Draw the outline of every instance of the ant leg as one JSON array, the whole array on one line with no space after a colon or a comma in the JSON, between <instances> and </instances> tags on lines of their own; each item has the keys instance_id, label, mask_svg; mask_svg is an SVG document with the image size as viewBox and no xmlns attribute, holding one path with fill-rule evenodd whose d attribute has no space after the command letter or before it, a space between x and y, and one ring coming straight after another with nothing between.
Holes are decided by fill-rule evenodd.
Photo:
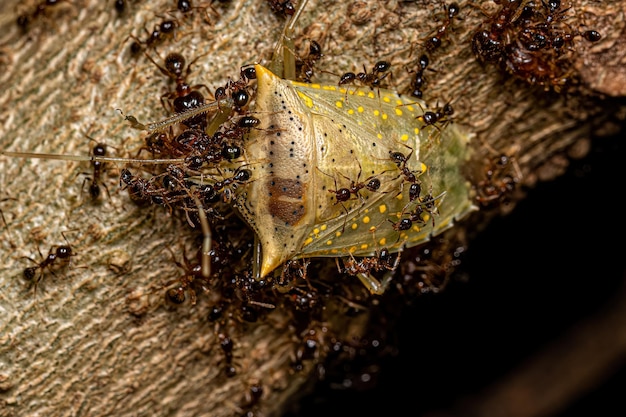
<instances>
[{"instance_id":1,"label":"ant leg","mask_svg":"<svg viewBox=\"0 0 626 417\"><path fill-rule=\"evenodd\" d=\"M0 211L0 218L1 218L5 228L6 228L8 232L10 233L6 219L1 209Z\"/></svg>"},{"instance_id":2,"label":"ant leg","mask_svg":"<svg viewBox=\"0 0 626 417\"><path fill-rule=\"evenodd\" d=\"M394 276L398 266L399 266L401 257L402 251L398 251L398 253L395 260L393 265L389 270L384 273L382 281L381 280L382 290L385 291L387 287L388 289L389 284Z\"/></svg>"},{"instance_id":3,"label":"ant leg","mask_svg":"<svg viewBox=\"0 0 626 417\"><path fill-rule=\"evenodd\" d=\"M16 247L14 241L13 243L13 238L12 233L9 227L3 212L0 208L0 217L9 237L9 244L14 248ZM0 199L0 203L5 202L3 201L13 200L17 201L17 199L9 197L5 197L7 198Z\"/></svg>"}]
</instances>

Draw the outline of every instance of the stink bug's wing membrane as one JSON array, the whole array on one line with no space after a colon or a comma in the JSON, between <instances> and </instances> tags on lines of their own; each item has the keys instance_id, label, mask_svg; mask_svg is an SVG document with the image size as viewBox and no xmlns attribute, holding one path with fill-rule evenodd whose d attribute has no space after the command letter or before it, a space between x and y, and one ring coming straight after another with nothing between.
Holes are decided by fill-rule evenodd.
<instances>
[{"instance_id":1,"label":"stink bug's wing membrane","mask_svg":"<svg viewBox=\"0 0 626 417\"><path fill-rule=\"evenodd\" d=\"M426 174L431 182L433 195L438 195L445 190L446 194L438 208L438 214L433 235L436 235L453 226L454 221L461 219L478 208L472 202L470 196L470 184L465 178L461 170L467 156L467 146L470 138L463 133L453 124L448 124L440 134L433 132L426 138L422 140L420 152L423 161L429 168Z\"/></svg>"}]
</instances>

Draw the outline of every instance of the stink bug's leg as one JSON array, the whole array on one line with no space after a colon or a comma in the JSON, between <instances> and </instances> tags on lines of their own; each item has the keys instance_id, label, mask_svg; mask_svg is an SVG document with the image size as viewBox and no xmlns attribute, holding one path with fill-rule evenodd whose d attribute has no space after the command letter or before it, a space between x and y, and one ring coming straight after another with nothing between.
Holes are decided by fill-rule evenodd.
<instances>
[{"instance_id":1,"label":"stink bug's leg","mask_svg":"<svg viewBox=\"0 0 626 417\"><path fill-rule=\"evenodd\" d=\"M402 251L400 250L397 255L393 265L389 270L385 272L383 276L381 281L372 276L370 272L362 272L357 274L357 276L360 280L372 294L382 295L388 287L400 262L401 255ZM378 260L380 263L380 256Z\"/></svg>"},{"instance_id":2,"label":"stink bug's leg","mask_svg":"<svg viewBox=\"0 0 626 417\"><path fill-rule=\"evenodd\" d=\"M387 271L383 276L382 282L381 280L380 283L380 287L381 293L375 292L374 293L379 295L385 292L389 285L394 275L395 271L396 270L392 271Z\"/></svg>"},{"instance_id":3,"label":"stink bug's leg","mask_svg":"<svg viewBox=\"0 0 626 417\"><path fill-rule=\"evenodd\" d=\"M282 78L292 80L296 80L296 61L294 52L295 48L292 38L295 25L309 0L302 0L298 5L297 9L287 23L280 38L275 47L271 63L269 69L275 74L282 74Z\"/></svg>"},{"instance_id":4,"label":"stink bug's leg","mask_svg":"<svg viewBox=\"0 0 626 417\"><path fill-rule=\"evenodd\" d=\"M344 271L341 266L339 261L339 257L337 257L335 258L337 269L338 267L338 271L340 274L344 272Z\"/></svg>"},{"instance_id":5,"label":"stink bug's leg","mask_svg":"<svg viewBox=\"0 0 626 417\"><path fill-rule=\"evenodd\" d=\"M252 260L253 270L253 275L252 275L255 280L260 280L260 275L262 259L262 250L261 243L257 235L255 233L254 239L253 262Z\"/></svg>"},{"instance_id":6,"label":"stink bug's leg","mask_svg":"<svg viewBox=\"0 0 626 417\"><path fill-rule=\"evenodd\" d=\"M373 276L368 272L357 273L357 276L362 283L372 294L381 295L385 292L386 287L391 279L391 275L387 280L387 275L386 273L385 278L382 283Z\"/></svg>"},{"instance_id":7,"label":"stink bug's leg","mask_svg":"<svg viewBox=\"0 0 626 417\"><path fill-rule=\"evenodd\" d=\"M201 266L202 276L205 278L209 278L211 274L211 262L210 254L212 243L212 236L211 232L204 209L198 197L193 192L191 194L198 209L198 213L203 235L203 239L201 255Z\"/></svg>"},{"instance_id":8,"label":"stink bug's leg","mask_svg":"<svg viewBox=\"0 0 626 417\"><path fill-rule=\"evenodd\" d=\"M232 99L223 99L218 101L218 106L219 110L215 115L206 129L207 135L212 136L219 128L223 124L229 119L232 114L234 106L234 103Z\"/></svg>"}]
</instances>

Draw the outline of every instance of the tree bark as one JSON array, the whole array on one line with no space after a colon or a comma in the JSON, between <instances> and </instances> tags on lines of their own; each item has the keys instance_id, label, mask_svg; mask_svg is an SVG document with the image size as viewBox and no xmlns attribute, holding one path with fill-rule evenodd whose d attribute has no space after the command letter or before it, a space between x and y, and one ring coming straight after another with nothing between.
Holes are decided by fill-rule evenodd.
<instances>
[{"instance_id":1,"label":"tree bark","mask_svg":"<svg viewBox=\"0 0 626 417\"><path fill-rule=\"evenodd\" d=\"M472 132L472 160L467 167L468 177L478 192L498 156L507 155L510 161L505 172L516 180L514 191L470 216L429 245L435 255L425 264L405 260L400 269L405 276L424 270L428 272L400 297L401 286L380 297L369 296L354 282L352 297L324 296L324 315L303 327L281 304L252 323L239 317L210 321L211 295L198 294L198 304L168 308L163 301L163 286L183 273L171 259L182 260L182 247L191 248L197 233L184 218L150 207L137 207L119 187L119 167L109 166L103 178L108 194L99 205L90 202L85 178L93 175L90 163L0 156L1 209L6 222L0 243L0 416L46 415L133 416L195 415L232 416L251 411L264 416L279 415L315 381L321 364L358 355L358 341L371 339L372 328L386 321L384 303L419 302L419 291L439 288L455 265L455 249L467 246L492 219L511 210L537 182L555 179L563 173L571 158L583 158L593 140L620 130L626 115L625 10L623 1L593 2L571 1L567 24L573 30L596 29L603 37L595 44L576 36L566 60L579 84L558 92L544 90L489 64L481 64L472 52L471 39L498 6L488 1L478 7L459 1L461 13L450 22L441 47L431 53L424 98L430 103L453 103L453 121ZM0 150L87 155L97 140L119 156L133 155L143 144L144 134L130 128L120 112L151 122L168 116L159 99L170 83L144 55L132 56L130 33L144 41L157 24L172 17L178 22L175 34L147 52L157 61L173 50L194 61L190 79L212 90L239 76L239 66L256 62L267 63L286 19L273 13L266 2L204 2L183 17L172 1L128 1L123 14L116 11L113 1L80 0L37 9L36 2L6 1L0 8L0 49L1 111ZM324 56L316 66L316 79L337 82L333 75L361 69L383 58L394 64L390 87L406 94L419 53L425 51L426 39L446 22L446 13L438 2L353 2L311 1L296 28L296 49L305 50L309 38L322 44ZM35 293L22 277L23 269L43 260L52 246L69 244L75 253L69 267L46 273ZM313 338L319 344L312 357L302 361L302 370L294 370L298 352L303 353L303 340ZM234 377L224 374L229 361L222 346L226 336L233 340ZM258 403L251 399L250 388L261 385L264 391ZM32 16L25 30L16 24L18 14ZM342 356L332 353L339 340L343 342ZM329 267L314 267L313 272L335 269L333 260ZM420 248L404 259L414 259Z\"/></svg>"}]
</instances>

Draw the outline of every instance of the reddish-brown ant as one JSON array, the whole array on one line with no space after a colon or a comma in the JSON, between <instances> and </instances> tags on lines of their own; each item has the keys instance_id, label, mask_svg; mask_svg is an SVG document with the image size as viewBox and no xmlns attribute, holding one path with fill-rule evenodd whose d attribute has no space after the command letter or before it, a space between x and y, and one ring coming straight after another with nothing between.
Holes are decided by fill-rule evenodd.
<instances>
[{"instance_id":1,"label":"reddish-brown ant","mask_svg":"<svg viewBox=\"0 0 626 417\"><path fill-rule=\"evenodd\" d=\"M546 89L553 88L556 92L568 85L575 72L567 58L567 51L572 49L572 41L577 35L590 42L598 42L602 36L595 30L580 32L571 30L566 22L568 7L563 7L560 0L543 1L539 3L515 0L513 1L497 1L501 8L489 17L484 27L474 33L472 40L472 46L474 53L481 62L493 63L518 78L532 85L542 85Z\"/></svg>"},{"instance_id":2,"label":"reddish-brown ant","mask_svg":"<svg viewBox=\"0 0 626 417\"><path fill-rule=\"evenodd\" d=\"M414 223L418 223L421 225L426 225L426 220L423 215L428 214L431 219L433 229L435 226L435 222L433 214L436 214L435 197L429 194L420 200L413 211L409 212L409 216L401 218L396 222L390 221L394 230L399 232L409 230L412 228Z\"/></svg>"},{"instance_id":3,"label":"reddish-brown ant","mask_svg":"<svg viewBox=\"0 0 626 417\"><path fill-rule=\"evenodd\" d=\"M400 175L404 176L404 181L412 184L419 183L417 177L423 172L415 170L411 170L407 167L407 163L410 159L413 153L413 149L405 145L410 151L408 155L402 153L397 151L389 151L389 157L394 163L400 171Z\"/></svg>"},{"instance_id":4,"label":"reddish-brown ant","mask_svg":"<svg viewBox=\"0 0 626 417\"><path fill-rule=\"evenodd\" d=\"M296 9L293 3L289 0L267 0L267 2L274 13L278 15L283 17L292 16L295 12Z\"/></svg>"},{"instance_id":5,"label":"reddish-brown ant","mask_svg":"<svg viewBox=\"0 0 626 417\"><path fill-rule=\"evenodd\" d=\"M216 90L214 95L216 100L222 100L230 96L233 101L235 113L236 112L241 114L250 101L250 94L248 90L249 83L256 78L256 72L253 66L248 65L240 67L240 77L238 81L229 80L224 87L218 87Z\"/></svg>"},{"instance_id":6,"label":"reddish-brown ant","mask_svg":"<svg viewBox=\"0 0 626 417\"><path fill-rule=\"evenodd\" d=\"M43 278L44 274L44 268L54 275L55 275L53 267L61 265L57 262L62 262L64 266L70 263L70 258L75 255L69 243L65 245L56 246L51 247L48 254L45 258L38 247L38 251L42 261L39 262L29 257L23 256L23 258L27 259L36 264L36 266L28 267L23 270L23 275L24 279L30 282L33 287L35 292L38 284ZM65 236L62 232L64 239Z\"/></svg>"},{"instance_id":7,"label":"reddish-brown ant","mask_svg":"<svg viewBox=\"0 0 626 417\"><path fill-rule=\"evenodd\" d=\"M241 273L237 273L231 281L235 286L236 290L235 292L236 296L241 302L241 306L239 318L245 321L252 322L256 322L261 314L261 309L273 310L277 307L273 304L264 302L260 297L263 298L266 293L263 289L270 289L271 285L270 281L266 280L258 280L254 278L251 271L244 271Z\"/></svg>"},{"instance_id":8,"label":"reddish-brown ant","mask_svg":"<svg viewBox=\"0 0 626 417\"><path fill-rule=\"evenodd\" d=\"M484 177L478 182L476 199L484 208L498 204L506 204L510 195L516 187L521 175L515 159L503 154L490 160L484 171Z\"/></svg>"},{"instance_id":9,"label":"reddish-brown ant","mask_svg":"<svg viewBox=\"0 0 626 417\"><path fill-rule=\"evenodd\" d=\"M300 371L304 369L303 361L314 359L318 353L319 346L321 341L319 340L320 338L317 333L314 329L308 329L302 337L302 340L300 344L296 349L295 358L292 364L292 366L296 371Z\"/></svg>"},{"instance_id":10,"label":"reddish-brown ant","mask_svg":"<svg viewBox=\"0 0 626 417\"><path fill-rule=\"evenodd\" d=\"M146 179L133 174L127 169L125 168L121 170L120 179L120 187L122 190L127 189L130 199L138 205L155 204L172 208L171 207L170 203L174 202L176 197L180 197L177 193L175 199L171 199L163 185L158 183L157 178Z\"/></svg>"},{"instance_id":11,"label":"reddish-brown ant","mask_svg":"<svg viewBox=\"0 0 626 417\"><path fill-rule=\"evenodd\" d=\"M148 202L150 197L149 189L150 183L149 181L142 178L136 176L132 174L130 170L125 168L121 170L120 179L120 183L119 185L121 189L129 188L129 195L133 201L140 203L141 202Z\"/></svg>"},{"instance_id":12,"label":"reddish-brown ant","mask_svg":"<svg viewBox=\"0 0 626 417\"><path fill-rule=\"evenodd\" d=\"M114 7L117 13L120 15L124 14L126 10L126 0L114 0Z\"/></svg>"},{"instance_id":13,"label":"reddish-brown ant","mask_svg":"<svg viewBox=\"0 0 626 417\"><path fill-rule=\"evenodd\" d=\"M429 64L429 60L428 55L424 54L419 57L418 64L418 68L411 84L411 95L417 98L422 98L423 93L422 89L426 81L424 73Z\"/></svg>"},{"instance_id":14,"label":"reddish-brown ant","mask_svg":"<svg viewBox=\"0 0 626 417\"><path fill-rule=\"evenodd\" d=\"M92 201L97 201L101 194L101 187L103 187L110 199L110 194L108 188L102 178L105 171L105 163L98 160L94 160L91 162L92 166L92 171L91 176L87 176L83 182L83 188L86 181L90 182L89 185L88 191ZM91 150L91 156L106 156L107 146L101 143L96 143ZM84 175L91 175L88 173L81 173Z\"/></svg>"},{"instance_id":15,"label":"reddish-brown ant","mask_svg":"<svg viewBox=\"0 0 626 417\"><path fill-rule=\"evenodd\" d=\"M213 21L212 18L219 18L220 16L219 12L212 6L211 1L208 5L202 4L198 6L194 6L192 0L178 0L177 3L176 10L169 11L171 15L172 12L178 11L184 15L182 16L190 16L194 11L198 11L203 12L205 22L210 24Z\"/></svg>"},{"instance_id":16,"label":"reddish-brown ant","mask_svg":"<svg viewBox=\"0 0 626 417\"><path fill-rule=\"evenodd\" d=\"M39 0L36 5L30 8L19 13L16 22L19 27L23 30L27 30L32 23L39 18L49 16L52 7L66 1L67 0Z\"/></svg>"},{"instance_id":17,"label":"reddish-brown ant","mask_svg":"<svg viewBox=\"0 0 626 417\"><path fill-rule=\"evenodd\" d=\"M202 267L200 263L191 263L183 252L183 260L184 264L182 264L176 260L173 252L168 248L176 265L184 270L184 274L176 280L170 281L163 285L163 287L169 287L176 282L176 285L168 288L165 294L166 301L173 304L182 304L186 299L185 293L188 293L190 297L190 302L192 306L196 304L197 300L196 292L192 285L199 281L206 281L202 275ZM202 289L207 290L203 284Z\"/></svg>"},{"instance_id":18,"label":"reddish-brown ant","mask_svg":"<svg viewBox=\"0 0 626 417\"><path fill-rule=\"evenodd\" d=\"M210 137L201 129L193 127L189 127L173 138L172 134L167 132L158 132L148 136L145 139L145 145L138 150L147 150L155 154L167 155L171 157L181 157L187 155L194 156L198 154L203 156L212 151L221 144L216 142L215 138Z\"/></svg>"},{"instance_id":19,"label":"reddish-brown ant","mask_svg":"<svg viewBox=\"0 0 626 417\"><path fill-rule=\"evenodd\" d=\"M376 250L376 255L371 257L365 257L358 260L351 254L349 258L343 260L344 267L342 268L339 263L339 258L336 258L337 267L340 273L344 273L358 277L371 292L377 294L382 294L391 280L400 260L400 252L395 255L395 261L394 257L387 248L382 248L380 251ZM381 281L371 276L372 272L380 272L386 271ZM404 231L409 229L400 229Z\"/></svg>"},{"instance_id":20,"label":"reddish-brown ant","mask_svg":"<svg viewBox=\"0 0 626 417\"><path fill-rule=\"evenodd\" d=\"M364 64L363 67L363 72L358 73L348 72L343 74L340 78L339 85L352 84L356 82L363 86L368 86L372 89L379 87L382 80L387 77L390 73L391 64L386 61L378 61L373 65L371 72L368 73Z\"/></svg>"},{"instance_id":21,"label":"reddish-brown ant","mask_svg":"<svg viewBox=\"0 0 626 417\"><path fill-rule=\"evenodd\" d=\"M132 34L128 36L134 40L130 47L131 53L135 55L146 49L152 49L164 42L167 39L171 38L178 26L178 21L171 19L164 19L159 24L155 25L152 32L151 32L144 28L148 36L145 40L141 40Z\"/></svg>"},{"instance_id":22,"label":"reddish-brown ant","mask_svg":"<svg viewBox=\"0 0 626 417\"><path fill-rule=\"evenodd\" d=\"M159 155L165 151L166 145L171 141L169 132L157 132L147 135L144 139L145 145L140 147L135 157L140 157L141 151L145 150L151 152L152 156Z\"/></svg>"},{"instance_id":23,"label":"reddish-brown ant","mask_svg":"<svg viewBox=\"0 0 626 417\"><path fill-rule=\"evenodd\" d=\"M311 83L311 79L314 74L314 67L317 61L321 59L324 55L322 53L322 49L318 42L314 40L309 40L309 51L305 58L296 57L296 69L297 79L302 82Z\"/></svg>"},{"instance_id":24,"label":"reddish-brown ant","mask_svg":"<svg viewBox=\"0 0 626 417\"><path fill-rule=\"evenodd\" d=\"M511 43L510 36L505 36L505 31L509 30L510 26L519 18L524 10L524 8L519 8L520 2L516 0L503 3L498 12L489 17L489 23L488 30L480 30L474 33L472 40L472 47L475 54L481 61L494 62L498 62L505 56L505 43ZM497 4L502 4L498 0Z\"/></svg>"},{"instance_id":25,"label":"reddish-brown ant","mask_svg":"<svg viewBox=\"0 0 626 417\"><path fill-rule=\"evenodd\" d=\"M390 63L386 61L378 61L373 65L371 72L368 73L364 64L363 67L363 72L356 73L348 72L341 75L338 84L340 86L349 84L352 85L357 85L355 92L362 86L369 86L371 90L378 89L382 80L392 73L388 71L392 68ZM348 101L348 89L345 90L345 100ZM380 91L378 91L379 97L380 99Z\"/></svg>"},{"instance_id":26,"label":"reddish-brown ant","mask_svg":"<svg viewBox=\"0 0 626 417\"><path fill-rule=\"evenodd\" d=\"M425 225L428 219L424 217L430 217L433 229L435 226L435 220L434 215L438 213L437 207L436 200L441 198L445 194L443 193L436 197L435 197L430 193L419 199L419 203L415 207L409 214L409 220L412 222L416 222Z\"/></svg>"},{"instance_id":27,"label":"reddish-brown ant","mask_svg":"<svg viewBox=\"0 0 626 417\"><path fill-rule=\"evenodd\" d=\"M224 202L228 202L232 201L235 197L235 193L238 186L247 182L251 179L252 175L251 171L240 166L236 169L231 177L227 177L220 181L215 182L213 186L215 192L222 192L222 197Z\"/></svg>"},{"instance_id":28,"label":"reddish-brown ant","mask_svg":"<svg viewBox=\"0 0 626 417\"><path fill-rule=\"evenodd\" d=\"M424 111L423 115L419 117L424 123L421 127L422 129L428 126L433 126L439 130L446 124L450 122L450 118L454 113L454 109L450 103L446 103L444 106L440 107L437 106L433 111ZM441 128L438 124L444 125Z\"/></svg>"},{"instance_id":29,"label":"reddish-brown ant","mask_svg":"<svg viewBox=\"0 0 626 417\"><path fill-rule=\"evenodd\" d=\"M249 387L244 396L241 406L242 409L244 409L246 417L254 416L251 409L259 403L264 392L262 384L259 382L253 382Z\"/></svg>"},{"instance_id":30,"label":"reddish-brown ant","mask_svg":"<svg viewBox=\"0 0 626 417\"><path fill-rule=\"evenodd\" d=\"M395 254L395 261L394 257L387 248L383 248L379 251L377 251L375 256L371 257L365 257L357 261L353 256L343 261L344 265L343 269L339 268L341 273L347 273L351 275L356 275L360 273L368 273L374 271L388 270L393 271L397 267L400 258L399 254Z\"/></svg>"},{"instance_id":31,"label":"reddish-brown ant","mask_svg":"<svg viewBox=\"0 0 626 417\"><path fill-rule=\"evenodd\" d=\"M197 57L187 65L183 54L175 52L170 52L163 61L165 65L164 67L160 65L146 52L148 58L160 71L160 72L174 81L176 85L175 90L165 94L161 99L163 104L163 98L173 99L186 96L195 90L203 88L212 96L208 87L203 84L191 85L187 82L192 66L202 55ZM174 101L173 112L181 112L186 110L185 106L177 106Z\"/></svg>"},{"instance_id":32,"label":"reddish-brown ant","mask_svg":"<svg viewBox=\"0 0 626 417\"><path fill-rule=\"evenodd\" d=\"M346 188L342 188L328 191L335 193L336 195L337 202L348 201L352 195L363 201L364 197L359 193L364 188L371 192L377 192L381 186L381 182L374 174L362 181L359 181L362 173L362 168L360 162L357 160L359 167L356 180L352 180L345 175L341 174L345 179L350 181L350 186ZM335 187L337 186L335 180Z\"/></svg>"},{"instance_id":33,"label":"reddish-brown ant","mask_svg":"<svg viewBox=\"0 0 626 417\"><path fill-rule=\"evenodd\" d=\"M458 14L460 10L460 6L456 3L452 3L449 5L444 7L446 14L445 20L442 26L437 29L436 33L427 39L426 49L431 52L439 48L442 43L442 38L447 34L448 30L451 25L453 20Z\"/></svg>"},{"instance_id":34,"label":"reddish-brown ant","mask_svg":"<svg viewBox=\"0 0 626 417\"><path fill-rule=\"evenodd\" d=\"M421 213L425 211L433 215L436 211L435 200L443 195L433 198L431 194L421 197L422 188L421 183L418 178L423 172L415 170L410 170L406 165L413 153L413 149L410 147L411 151L407 156L400 152L389 151L390 158L396 165L400 171L400 175L404 176L404 181L409 183L409 200L407 204L403 209L401 215L408 206L412 205L414 201L418 201L416 208L418 214L409 216L409 218L402 218L397 222L390 221L394 230L399 231L409 230L413 226L413 222L417 221L421 222ZM435 226L433 217L433 228Z\"/></svg>"},{"instance_id":35,"label":"reddish-brown ant","mask_svg":"<svg viewBox=\"0 0 626 417\"><path fill-rule=\"evenodd\" d=\"M168 54L164 60L165 67L160 66L147 52L146 55L151 62L165 75L176 83L175 90L168 92L161 96L161 102L164 107L174 113L182 113L205 103L205 97L197 90L204 88L210 96L212 96L208 87L203 84L189 85L187 79L191 71L191 66L202 56L199 56L187 65L185 59L180 53L173 52ZM185 125L189 127L193 127L206 128L206 115L200 115L185 121ZM171 100L170 106L166 105L164 99Z\"/></svg>"},{"instance_id":36,"label":"reddish-brown ant","mask_svg":"<svg viewBox=\"0 0 626 417\"><path fill-rule=\"evenodd\" d=\"M234 342L230 337L223 333L219 333L218 338L219 338L220 346L225 356L224 372L227 377L230 378L236 375L237 371L233 364L233 354Z\"/></svg>"},{"instance_id":37,"label":"reddish-brown ant","mask_svg":"<svg viewBox=\"0 0 626 417\"><path fill-rule=\"evenodd\" d=\"M339 174L351 183L348 187L338 188L336 178L324 172L317 168L320 172L329 177L333 178L335 188L327 190L334 194L335 202L334 204L341 204L346 214L349 214L349 210L344 203L352 199L352 195L363 203L366 197L361 194L361 190L365 189L371 192L378 192L381 186L381 182L375 175L371 175L363 181L360 181L362 170L361 164L358 160L359 169L356 180L352 180L343 174L339 173ZM344 223L342 227L342 233L345 229L346 223L344 219ZM326 189L325 185L322 189Z\"/></svg>"}]
</instances>

